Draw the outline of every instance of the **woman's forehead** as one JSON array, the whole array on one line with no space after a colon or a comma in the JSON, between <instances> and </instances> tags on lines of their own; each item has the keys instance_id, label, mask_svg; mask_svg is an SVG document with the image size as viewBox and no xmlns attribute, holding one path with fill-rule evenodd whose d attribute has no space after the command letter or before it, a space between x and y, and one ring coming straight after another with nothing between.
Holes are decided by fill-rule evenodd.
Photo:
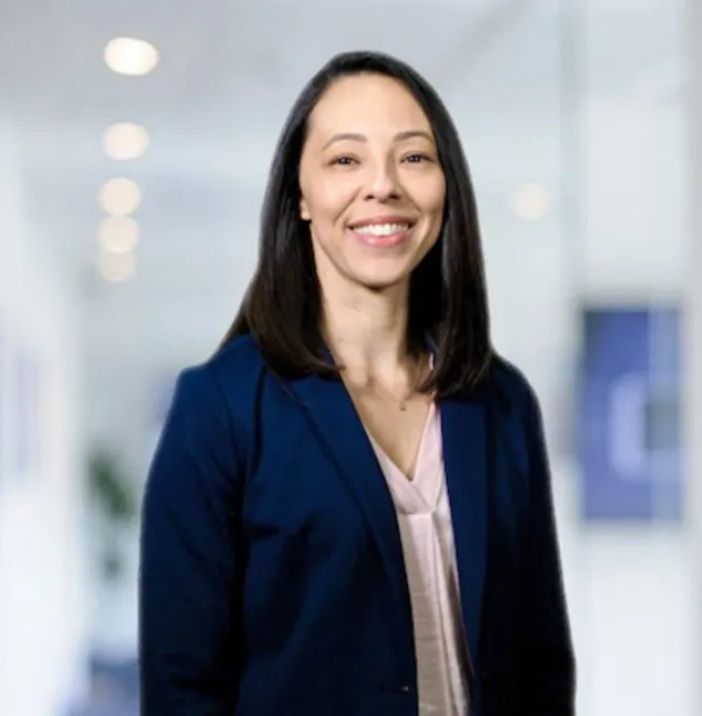
<instances>
[{"instance_id":1,"label":"woman's forehead","mask_svg":"<svg viewBox=\"0 0 702 716\"><path fill-rule=\"evenodd\" d=\"M387 132L394 134L399 131L418 129L426 130L431 134L430 123L421 106L406 86L400 81L390 77L376 74L359 74L337 80L324 92L310 114L308 126L310 132L322 136L340 132L353 132L366 133Z\"/></svg>"}]
</instances>

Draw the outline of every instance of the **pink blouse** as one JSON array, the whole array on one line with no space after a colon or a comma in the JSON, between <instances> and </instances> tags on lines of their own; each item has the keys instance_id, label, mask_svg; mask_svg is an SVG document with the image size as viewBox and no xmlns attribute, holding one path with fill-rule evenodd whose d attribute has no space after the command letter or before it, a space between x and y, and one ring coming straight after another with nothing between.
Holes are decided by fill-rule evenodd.
<instances>
[{"instance_id":1,"label":"pink blouse","mask_svg":"<svg viewBox=\"0 0 702 716\"><path fill-rule=\"evenodd\" d=\"M418 452L412 479L408 479L371 435L367 432L392 495L397 514L411 600L415 642L420 716L469 716L469 698L466 677L467 667L453 534L443 461L440 414L436 402L431 402Z\"/></svg>"}]
</instances>

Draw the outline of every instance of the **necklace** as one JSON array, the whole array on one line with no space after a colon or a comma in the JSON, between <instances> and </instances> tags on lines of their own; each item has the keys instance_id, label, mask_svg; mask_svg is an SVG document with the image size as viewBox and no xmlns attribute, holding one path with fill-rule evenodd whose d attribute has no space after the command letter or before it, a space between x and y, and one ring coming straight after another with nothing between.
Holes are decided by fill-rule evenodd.
<instances>
[{"instance_id":1,"label":"necklace","mask_svg":"<svg viewBox=\"0 0 702 716\"><path fill-rule=\"evenodd\" d=\"M416 391L416 385L418 381L413 381L411 390L403 397L398 399L397 396L393 396L399 400L399 410L405 412L407 409L407 404ZM430 354L429 359L429 369L433 368L433 355Z\"/></svg>"},{"instance_id":2,"label":"necklace","mask_svg":"<svg viewBox=\"0 0 702 716\"><path fill-rule=\"evenodd\" d=\"M397 393L387 388L382 388L383 392L391 397L393 402L397 401L400 412L406 412L409 400L413 397L416 391L416 386L419 380L413 380L411 389L402 396L398 396ZM374 391L367 386L360 386L356 386L360 393L364 393L375 392L375 397L381 397ZM431 370L434 366L434 359L433 354L429 354L428 368ZM355 392L355 388L351 385L347 385L347 389ZM419 376L422 372L422 367L420 363Z\"/></svg>"}]
</instances>

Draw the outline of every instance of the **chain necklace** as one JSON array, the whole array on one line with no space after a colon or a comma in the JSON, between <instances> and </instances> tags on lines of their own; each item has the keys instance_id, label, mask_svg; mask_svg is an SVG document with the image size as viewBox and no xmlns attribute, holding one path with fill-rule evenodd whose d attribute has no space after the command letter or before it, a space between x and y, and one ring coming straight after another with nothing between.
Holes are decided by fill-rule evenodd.
<instances>
[{"instance_id":1,"label":"chain necklace","mask_svg":"<svg viewBox=\"0 0 702 716\"><path fill-rule=\"evenodd\" d=\"M408 402L416 392L416 384L420 381L414 381L412 385L412 389L404 397L400 398L393 394L394 399L399 400L399 407L400 411L405 412L407 409L407 404ZM431 370L433 367L433 355L429 353L429 369Z\"/></svg>"},{"instance_id":2,"label":"chain necklace","mask_svg":"<svg viewBox=\"0 0 702 716\"><path fill-rule=\"evenodd\" d=\"M391 396L393 400L398 402L399 411L406 412L409 400L413 397L416 392L416 386L419 380L413 381L411 390L400 397L395 392L383 387L383 391ZM434 366L434 356L430 352L429 357L429 369L432 370ZM370 389L358 386L361 392L366 392ZM347 385L347 389L351 389L351 386Z\"/></svg>"}]
</instances>

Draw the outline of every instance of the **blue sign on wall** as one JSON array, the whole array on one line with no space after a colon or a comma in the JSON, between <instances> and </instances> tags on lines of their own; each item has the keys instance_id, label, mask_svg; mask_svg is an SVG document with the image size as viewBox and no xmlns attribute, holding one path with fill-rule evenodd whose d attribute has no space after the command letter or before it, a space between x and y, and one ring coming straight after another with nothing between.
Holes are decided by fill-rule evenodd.
<instances>
[{"instance_id":1,"label":"blue sign on wall","mask_svg":"<svg viewBox=\"0 0 702 716\"><path fill-rule=\"evenodd\" d=\"M583 478L583 512L586 519L651 519L680 520L681 512L680 398L679 392L680 350L679 311L674 308L645 307L638 309L586 309L583 315L584 353L581 368L578 431L578 449Z\"/></svg>"}]
</instances>

